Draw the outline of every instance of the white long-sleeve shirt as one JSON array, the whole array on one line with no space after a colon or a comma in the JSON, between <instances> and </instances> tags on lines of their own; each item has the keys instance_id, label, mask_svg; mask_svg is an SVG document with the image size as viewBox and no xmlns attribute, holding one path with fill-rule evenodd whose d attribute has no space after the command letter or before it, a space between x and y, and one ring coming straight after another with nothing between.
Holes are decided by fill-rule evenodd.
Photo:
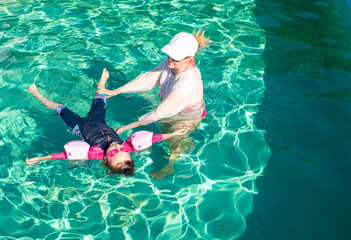
<instances>
[{"instance_id":1,"label":"white long-sleeve shirt","mask_svg":"<svg viewBox=\"0 0 351 240\"><path fill-rule=\"evenodd\" d=\"M139 118L142 125L146 125L164 118L184 119L195 118L199 118L204 110L203 91L203 85L200 71L196 67L179 74L173 75L170 68L168 66L168 61L166 60L159 64L156 68L139 76L130 82L119 88L120 92L125 93L135 93L150 90L159 86L159 96L162 102L157 108Z\"/></svg>"}]
</instances>

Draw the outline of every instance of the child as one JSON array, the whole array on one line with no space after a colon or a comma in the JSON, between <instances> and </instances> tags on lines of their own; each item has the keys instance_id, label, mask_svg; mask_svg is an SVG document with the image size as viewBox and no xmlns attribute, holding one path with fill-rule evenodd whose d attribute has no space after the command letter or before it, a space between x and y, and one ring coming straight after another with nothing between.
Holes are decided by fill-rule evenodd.
<instances>
[{"instance_id":1,"label":"child","mask_svg":"<svg viewBox=\"0 0 351 240\"><path fill-rule=\"evenodd\" d=\"M75 135L85 142L75 140L65 145L66 152L58 153L54 153L48 156L26 159L26 164L34 164L40 161L45 160L67 159L69 160L84 159L93 159L102 160L108 167L114 173L124 174L128 176L134 174L134 162L130 155L131 151L142 150L149 146L154 142L158 142L172 137L184 135L188 130L182 129L169 134L161 134L153 135L152 133L144 131L136 132L129 137L126 142L123 142L116 132L108 126L105 120L106 108L106 94L96 94L92 103L91 108L86 117L82 118L64 106L54 102L42 96L39 92L35 84L29 87L28 91L42 103L46 107L56 112ZM97 90L104 88L109 75L108 71L104 69L99 82Z\"/></svg>"}]
</instances>

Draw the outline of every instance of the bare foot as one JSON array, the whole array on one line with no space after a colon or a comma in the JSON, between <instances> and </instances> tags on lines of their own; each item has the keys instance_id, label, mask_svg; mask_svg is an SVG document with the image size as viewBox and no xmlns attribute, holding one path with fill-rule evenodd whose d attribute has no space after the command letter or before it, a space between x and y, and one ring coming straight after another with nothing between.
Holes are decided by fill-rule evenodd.
<instances>
[{"instance_id":1,"label":"bare foot","mask_svg":"<svg viewBox=\"0 0 351 240\"><path fill-rule=\"evenodd\" d=\"M62 105L57 103L56 103L48 99L41 95L37 88L35 84L32 84L28 89L29 92L36 98L46 107L52 110L54 110L56 107Z\"/></svg>"},{"instance_id":2,"label":"bare foot","mask_svg":"<svg viewBox=\"0 0 351 240\"><path fill-rule=\"evenodd\" d=\"M105 68L104 68L102 73L101 78L98 84L98 88L96 89L105 89L105 85L109 77L109 73L107 69Z\"/></svg>"},{"instance_id":3,"label":"bare foot","mask_svg":"<svg viewBox=\"0 0 351 240\"><path fill-rule=\"evenodd\" d=\"M32 84L28 89L28 90L31 94L35 96L35 95L40 94L35 84Z\"/></svg>"},{"instance_id":4,"label":"bare foot","mask_svg":"<svg viewBox=\"0 0 351 240\"><path fill-rule=\"evenodd\" d=\"M165 177L174 173L174 170L173 166L165 166L165 167L158 171L153 171L155 172L150 173L150 177L160 180L158 179L164 179Z\"/></svg>"}]
</instances>

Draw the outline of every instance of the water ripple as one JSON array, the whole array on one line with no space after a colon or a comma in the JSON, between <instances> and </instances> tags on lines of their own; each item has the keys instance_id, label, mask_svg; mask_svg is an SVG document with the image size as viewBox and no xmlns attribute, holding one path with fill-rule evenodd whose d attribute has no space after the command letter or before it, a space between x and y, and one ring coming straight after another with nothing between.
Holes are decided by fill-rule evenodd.
<instances>
[{"instance_id":1,"label":"water ripple","mask_svg":"<svg viewBox=\"0 0 351 240\"><path fill-rule=\"evenodd\" d=\"M264 132L255 127L255 117L265 89L263 80L264 64L261 56L265 45L264 31L255 23L254 1L219 1L212 3L201 1L138 1L111 1L103 4L99 1L6 1L0 11L0 24L2 28L0 44L0 81L2 98L0 104L0 119L1 179L0 196L1 202L0 233L7 239L31 238L52 239L232 239L241 235L246 227L245 218L252 210L252 198L258 191L255 184L257 177L261 175L268 159L270 150L264 140ZM143 152L136 155L137 172L135 177L106 176L105 170L98 161L77 162L59 161L40 163L33 166L24 165L25 158L60 151L66 142L74 139L67 131L56 115L43 107L25 91L34 81L45 95L58 102L64 103L80 114L87 113L95 85L104 66L111 71L110 85L116 87L132 79L142 72L153 68L166 57L158 50L175 34L180 31L192 32L200 28L204 29L213 42L210 47L200 52L196 60L203 76L208 115L192 136L196 144L193 152L182 155L176 165L176 173L162 181L151 180L148 175L158 163L167 158L168 148L165 142L155 146L152 152ZM141 109L148 108L153 104L152 97L132 97L109 99L109 113L107 119L111 126L117 126L137 117L130 109L124 109L128 118L117 116L125 104L132 102ZM157 126L151 126L152 130L159 132Z\"/></svg>"}]
</instances>

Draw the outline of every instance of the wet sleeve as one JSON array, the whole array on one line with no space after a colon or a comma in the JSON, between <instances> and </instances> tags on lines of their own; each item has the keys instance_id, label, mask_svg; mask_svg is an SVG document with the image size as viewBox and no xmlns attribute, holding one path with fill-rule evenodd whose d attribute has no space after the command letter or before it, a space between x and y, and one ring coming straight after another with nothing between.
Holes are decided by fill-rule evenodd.
<instances>
[{"instance_id":1,"label":"wet sleeve","mask_svg":"<svg viewBox=\"0 0 351 240\"><path fill-rule=\"evenodd\" d=\"M148 72L138 76L137 78L119 88L120 92L123 93L133 93L146 91L150 90L159 86L159 80L161 75L160 64L158 67Z\"/></svg>"},{"instance_id":2,"label":"wet sleeve","mask_svg":"<svg viewBox=\"0 0 351 240\"><path fill-rule=\"evenodd\" d=\"M154 110L150 112L139 118L139 122L143 125L147 125L154 122L158 121L158 120L171 117L177 114L182 110L188 105L191 103L192 99L192 93L190 88L185 84L181 84L177 86L176 86L164 101Z\"/></svg>"},{"instance_id":3,"label":"wet sleeve","mask_svg":"<svg viewBox=\"0 0 351 240\"><path fill-rule=\"evenodd\" d=\"M66 152L61 152L59 153L51 153L52 160L61 159L67 159L67 157Z\"/></svg>"}]
</instances>

